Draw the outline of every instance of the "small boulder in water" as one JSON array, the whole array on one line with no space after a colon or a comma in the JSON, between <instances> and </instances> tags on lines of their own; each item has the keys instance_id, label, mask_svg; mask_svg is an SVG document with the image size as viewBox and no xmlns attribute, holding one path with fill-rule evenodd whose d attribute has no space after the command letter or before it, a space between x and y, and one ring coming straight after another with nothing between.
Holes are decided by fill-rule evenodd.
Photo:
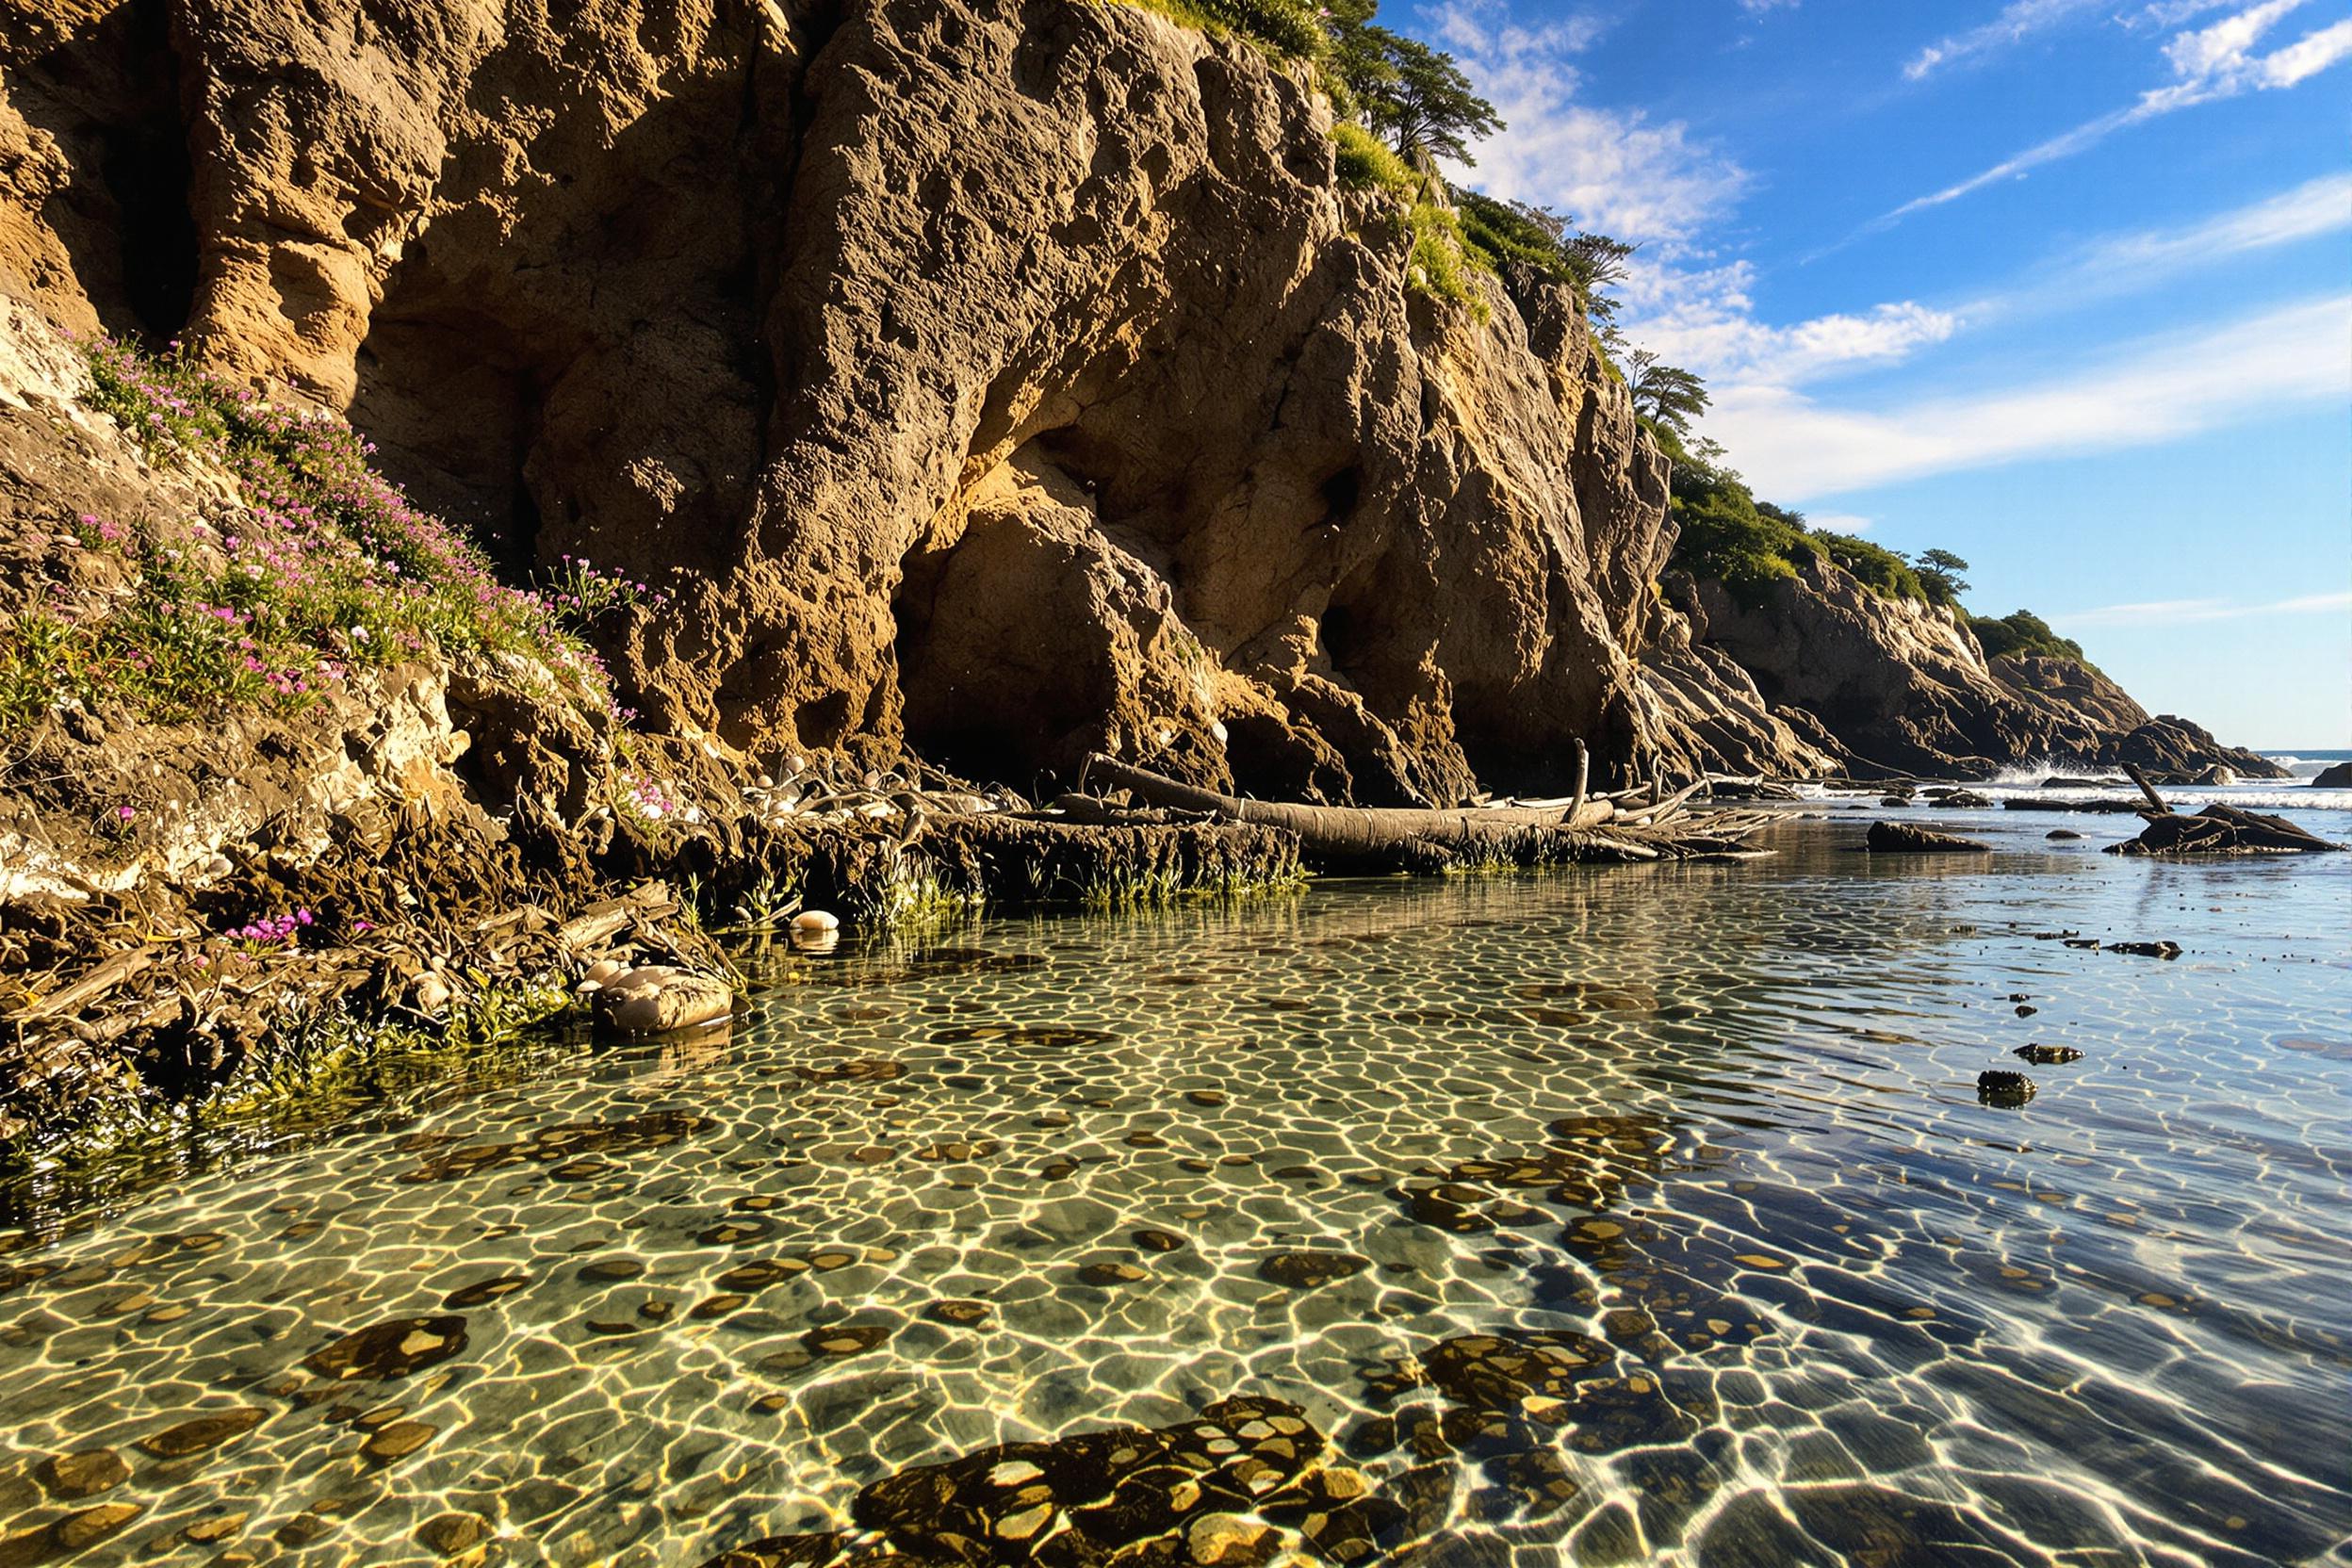
<instances>
[{"instance_id":1,"label":"small boulder in water","mask_svg":"<svg viewBox=\"0 0 2352 1568\"><path fill-rule=\"evenodd\" d=\"M2034 1065L2063 1065L2081 1060L2083 1054L2076 1048L2033 1044L2015 1049L2011 1054Z\"/></svg>"},{"instance_id":2,"label":"small boulder in water","mask_svg":"<svg viewBox=\"0 0 2352 1568\"><path fill-rule=\"evenodd\" d=\"M1944 853L1966 852L1989 853L1990 845L1953 835L1944 834L1904 824L1879 822L1872 825L1868 832L1867 846L1873 853Z\"/></svg>"},{"instance_id":3,"label":"small boulder in water","mask_svg":"<svg viewBox=\"0 0 2352 1568\"><path fill-rule=\"evenodd\" d=\"M2177 944L2168 940L2155 941L2140 941L2110 942L2106 948L2107 952L2156 957L2167 960L2176 959L2183 950Z\"/></svg>"},{"instance_id":4,"label":"small boulder in water","mask_svg":"<svg viewBox=\"0 0 2352 1568\"><path fill-rule=\"evenodd\" d=\"M2021 1073L2004 1070L1987 1070L1979 1073L1976 1086L1980 1103L2001 1105L2022 1105L2034 1097L2038 1087L2032 1079Z\"/></svg>"},{"instance_id":5,"label":"small boulder in water","mask_svg":"<svg viewBox=\"0 0 2352 1568\"><path fill-rule=\"evenodd\" d=\"M2325 769L2311 781L2311 787L2322 789L2352 789L2352 761L2343 761L2334 764Z\"/></svg>"},{"instance_id":6,"label":"small boulder in water","mask_svg":"<svg viewBox=\"0 0 2352 1568\"><path fill-rule=\"evenodd\" d=\"M2170 814L2151 817L2139 838L2108 847L2106 853L2132 856L2223 855L2341 852L2347 846L2321 839L2283 818L2215 804L2194 815Z\"/></svg>"},{"instance_id":7,"label":"small boulder in water","mask_svg":"<svg viewBox=\"0 0 2352 1568\"><path fill-rule=\"evenodd\" d=\"M606 1025L621 1033L636 1035L658 1034L695 1027L722 1021L730 1014L734 999L730 986L716 977L667 965L649 965L627 971L607 981L593 996L600 1019Z\"/></svg>"},{"instance_id":8,"label":"small boulder in water","mask_svg":"<svg viewBox=\"0 0 2352 1568\"><path fill-rule=\"evenodd\" d=\"M2083 836L2078 831L2062 828L2050 830L2045 836L2046 840L2054 841L2080 841Z\"/></svg>"}]
</instances>

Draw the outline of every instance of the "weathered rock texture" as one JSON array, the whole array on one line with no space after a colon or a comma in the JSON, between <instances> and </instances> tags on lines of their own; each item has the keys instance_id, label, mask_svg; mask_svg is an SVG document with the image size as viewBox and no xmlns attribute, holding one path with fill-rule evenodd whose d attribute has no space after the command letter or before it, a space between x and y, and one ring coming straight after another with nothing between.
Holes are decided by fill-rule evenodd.
<instances>
[{"instance_id":1,"label":"weathered rock texture","mask_svg":"<svg viewBox=\"0 0 2352 1568\"><path fill-rule=\"evenodd\" d=\"M1830 760L1772 716L1739 668L1692 641L1651 587L1671 547L1662 466L1565 291L1531 279L1484 280L1477 305L1438 303L1407 287L1407 241L1389 208L1335 182L1326 106L1299 74L1140 10L1062 0L865 0L832 8L663 1L582 12L465 1L35 0L39 25L10 32L0 131L0 267L58 320L189 335L220 366L293 383L351 412L419 498L467 519L517 568L580 553L681 589L673 610L610 650L652 721L760 751L837 747L877 759L906 747L1018 782L1104 748L1205 783L1315 798L1447 802L1478 787L1553 782L1572 737L1592 744L1604 779L1652 766L1803 769Z\"/></svg>"},{"instance_id":2,"label":"weathered rock texture","mask_svg":"<svg viewBox=\"0 0 2352 1568\"><path fill-rule=\"evenodd\" d=\"M534 0L13 0L0 55L0 279L65 326L187 335L219 367L293 384L349 412L419 500L467 521L515 571L581 554L674 588L674 605L607 649L649 724L766 755L828 747L876 760L906 749L1024 785L1103 749L1204 784L1311 799L1447 804L1478 787L1558 786L1568 742L1590 743L1602 783L1653 768L1795 771L1835 765L1845 745L1887 767L1949 769L2048 753L2102 760L2147 718L2119 693L2075 691L2075 672L1987 669L1965 631L1821 575L1758 614L1709 603L1709 634L1654 586L1672 547L1662 466L1567 292L1529 277L1480 280L1476 303L1440 303L1408 287L1408 240L1384 199L1336 183L1326 106L1300 74L1142 10L1068 0L672 0L552 9Z\"/></svg>"},{"instance_id":3,"label":"weathered rock texture","mask_svg":"<svg viewBox=\"0 0 2352 1568\"><path fill-rule=\"evenodd\" d=\"M2019 762L2044 760L2103 771L2130 762L2184 782L2222 766L2247 776L2280 776L2284 770L2250 751L2222 746L2207 730L2171 715L2153 717L2097 668L2046 656L1987 659L1962 619L1946 608L1879 595L1833 562L1818 559L1755 605L1742 604L1718 581L1695 585L1692 619L1707 648L1737 661L1781 716L1803 723L1797 712L1811 715L1850 756L1849 766L1908 773L1983 776Z\"/></svg>"}]
</instances>

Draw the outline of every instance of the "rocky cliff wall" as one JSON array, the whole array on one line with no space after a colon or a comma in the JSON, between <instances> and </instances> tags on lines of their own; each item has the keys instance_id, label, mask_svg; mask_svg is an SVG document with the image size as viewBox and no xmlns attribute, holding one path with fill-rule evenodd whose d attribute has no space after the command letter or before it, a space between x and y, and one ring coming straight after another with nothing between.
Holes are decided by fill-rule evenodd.
<instances>
[{"instance_id":1,"label":"rocky cliff wall","mask_svg":"<svg viewBox=\"0 0 2352 1568\"><path fill-rule=\"evenodd\" d=\"M1334 178L1327 106L1299 74L1142 10L1068 0L862 0L832 7L670 0L579 11L474 0L33 0L33 23L9 31L0 118L0 270L64 325L188 335L217 366L293 384L351 413L417 497L470 524L515 572L581 554L674 588L672 607L626 629L608 651L649 724L764 754L831 747L875 760L905 748L1021 783L1102 747L1196 779L1269 794L1403 802L1557 782L1571 740L1589 742L1605 778L1663 766L1790 770L1827 763L1652 588L1672 544L1662 466L1565 291L1533 279L1479 278L1475 302L1445 302L1413 288L1394 207Z\"/></svg>"},{"instance_id":2,"label":"rocky cliff wall","mask_svg":"<svg viewBox=\"0 0 2352 1568\"><path fill-rule=\"evenodd\" d=\"M2209 731L2174 716L2153 717L2101 672L2077 661L2041 657L1987 659L1963 619L1952 609L1876 594L1834 562L1817 557L1754 605L1742 603L1719 582L1680 585L1705 649L1737 662L1778 714L1803 729L1809 715L1856 767L1979 777L2028 761L2110 771L2128 761L2183 781L2223 767L2246 776L2284 776L2284 770L2252 752L2222 745Z\"/></svg>"}]
</instances>

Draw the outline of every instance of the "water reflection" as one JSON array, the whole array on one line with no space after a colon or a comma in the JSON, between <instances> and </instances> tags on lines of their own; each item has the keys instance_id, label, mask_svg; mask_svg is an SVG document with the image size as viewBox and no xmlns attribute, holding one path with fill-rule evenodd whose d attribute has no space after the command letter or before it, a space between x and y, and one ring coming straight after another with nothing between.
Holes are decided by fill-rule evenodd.
<instances>
[{"instance_id":1,"label":"water reflection","mask_svg":"<svg viewBox=\"0 0 2352 1568\"><path fill-rule=\"evenodd\" d=\"M235 1549L271 1560L1263 1562L1282 1552L1334 1562L2274 1562L2335 1551L2352 1522L2341 1442L2352 1316L2335 1285L2349 1260L2344 966L2307 962L2310 932L2352 929L2352 880L2210 875L2014 849L1968 871L1851 855L1815 834L1769 864L1321 889L1309 899L1123 921L995 922L952 940L783 972L748 1028L662 1052L594 1054L188 1184L0 1262L1 1562ZM2183 942L2172 963L2038 939L2060 930ZM1984 1067L2024 1068L2043 1092L2016 1109L1977 1102ZM2033 1043L2083 1054L2028 1065L2009 1054Z\"/></svg>"}]
</instances>

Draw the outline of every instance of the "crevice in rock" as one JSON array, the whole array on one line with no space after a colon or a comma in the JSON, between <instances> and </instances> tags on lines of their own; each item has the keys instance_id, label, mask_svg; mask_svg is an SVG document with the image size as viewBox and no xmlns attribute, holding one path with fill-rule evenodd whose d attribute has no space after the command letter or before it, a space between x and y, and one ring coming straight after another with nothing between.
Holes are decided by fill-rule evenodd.
<instances>
[{"instance_id":1,"label":"crevice in rock","mask_svg":"<svg viewBox=\"0 0 2352 1568\"><path fill-rule=\"evenodd\" d=\"M100 174L122 214L120 235L124 296L143 330L158 339L175 336L187 323L193 305L198 269L198 235L191 205L192 172L186 131L179 116L179 61L171 45L169 13L164 0L136 0L125 9L124 67L147 112L106 127Z\"/></svg>"}]
</instances>

